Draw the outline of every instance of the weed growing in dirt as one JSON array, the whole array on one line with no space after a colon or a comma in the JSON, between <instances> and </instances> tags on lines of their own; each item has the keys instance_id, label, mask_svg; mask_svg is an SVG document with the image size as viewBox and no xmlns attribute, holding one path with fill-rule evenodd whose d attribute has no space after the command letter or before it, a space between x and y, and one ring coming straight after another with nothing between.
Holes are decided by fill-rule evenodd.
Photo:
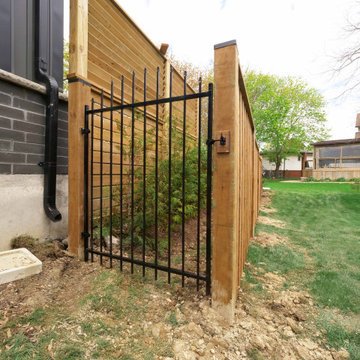
<instances>
[{"instance_id":1,"label":"weed growing in dirt","mask_svg":"<svg viewBox=\"0 0 360 360\"><path fill-rule=\"evenodd\" d=\"M176 317L175 311L172 310L170 313L170 314L167 320L171 325L175 327L179 326L179 324Z\"/></svg>"}]
</instances>

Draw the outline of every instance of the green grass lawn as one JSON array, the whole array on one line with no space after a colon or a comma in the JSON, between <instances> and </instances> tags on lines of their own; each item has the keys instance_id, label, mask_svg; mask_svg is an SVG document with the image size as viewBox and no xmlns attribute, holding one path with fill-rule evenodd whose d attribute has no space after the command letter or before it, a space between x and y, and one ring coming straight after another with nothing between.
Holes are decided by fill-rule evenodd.
<instances>
[{"instance_id":1,"label":"green grass lawn","mask_svg":"<svg viewBox=\"0 0 360 360\"><path fill-rule=\"evenodd\" d=\"M252 263L265 262L268 271L276 270L287 275L288 280L299 287L308 289L314 298L321 314L318 320L319 327L325 330L329 344L338 348L342 346L349 351L353 359L360 359L360 201L360 193L350 184L288 183L277 181L265 181L264 186L274 191L272 206L278 210L273 214L260 214L282 220L287 223L286 229L278 229L272 226L259 224L256 231L274 232L287 237L289 241L289 247L283 246L275 246L271 248L262 248L255 244L250 247L248 258Z\"/></svg>"},{"instance_id":2,"label":"green grass lawn","mask_svg":"<svg viewBox=\"0 0 360 360\"><path fill-rule=\"evenodd\" d=\"M272 190L276 191L297 192L313 193L314 192L328 192L351 193L357 193L356 189L354 189L354 185L349 183L319 183L303 182L293 183L276 180L264 180L264 187L268 187Z\"/></svg>"}]
</instances>

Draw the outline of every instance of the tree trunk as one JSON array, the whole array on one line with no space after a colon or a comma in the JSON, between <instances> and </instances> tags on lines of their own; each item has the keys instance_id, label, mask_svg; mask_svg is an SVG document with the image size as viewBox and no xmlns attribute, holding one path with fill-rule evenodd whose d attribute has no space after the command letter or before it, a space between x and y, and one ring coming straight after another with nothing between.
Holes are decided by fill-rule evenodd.
<instances>
[{"instance_id":1,"label":"tree trunk","mask_svg":"<svg viewBox=\"0 0 360 360\"><path fill-rule=\"evenodd\" d=\"M281 159L277 159L275 162L275 178L277 179L279 178L279 174L281 163Z\"/></svg>"},{"instance_id":2,"label":"tree trunk","mask_svg":"<svg viewBox=\"0 0 360 360\"><path fill-rule=\"evenodd\" d=\"M275 177L276 179L279 178L279 171L280 165L278 164L276 164L275 171Z\"/></svg>"}]
</instances>

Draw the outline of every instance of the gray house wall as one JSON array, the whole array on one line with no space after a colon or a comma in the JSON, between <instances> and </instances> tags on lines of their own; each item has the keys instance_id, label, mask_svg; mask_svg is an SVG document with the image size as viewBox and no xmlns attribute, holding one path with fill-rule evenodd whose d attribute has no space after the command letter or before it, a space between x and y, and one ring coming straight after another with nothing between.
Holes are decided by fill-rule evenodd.
<instances>
[{"instance_id":1,"label":"gray house wall","mask_svg":"<svg viewBox=\"0 0 360 360\"><path fill-rule=\"evenodd\" d=\"M35 71L35 1L33 0L0 0L0 68L7 71L36 82ZM41 10L41 21L40 57L47 63L47 72L56 79L61 90L63 86L63 6L63 0L40 0Z\"/></svg>"},{"instance_id":2,"label":"gray house wall","mask_svg":"<svg viewBox=\"0 0 360 360\"><path fill-rule=\"evenodd\" d=\"M64 218L58 223L53 223L46 216L43 209L43 170L37 164L44 160L45 124L45 87L1 70L0 71L0 251L10 249L10 242L13 237L23 234L28 234L43 240L67 237L67 208L68 188L67 165L68 161L67 154L68 137L67 130L67 97L60 94L59 101L57 176L57 205Z\"/></svg>"},{"instance_id":3,"label":"gray house wall","mask_svg":"<svg viewBox=\"0 0 360 360\"><path fill-rule=\"evenodd\" d=\"M0 174L43 174L42 168L38 166L39 162L44 160L45 126L45 106L44 95L37 92L0 79ZM67 174L67 102L60 99L59 104L58 140L57 174Z\"/></svg>"}]
</instances>

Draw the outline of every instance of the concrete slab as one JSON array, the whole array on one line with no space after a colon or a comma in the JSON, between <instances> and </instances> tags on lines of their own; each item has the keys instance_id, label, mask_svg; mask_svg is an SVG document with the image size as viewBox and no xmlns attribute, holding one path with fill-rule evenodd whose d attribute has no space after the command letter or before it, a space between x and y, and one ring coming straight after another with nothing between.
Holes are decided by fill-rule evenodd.
<instances>
[{"instance_id":1,"label":"concrete slab","mask_svg":"<svg viewBox=\"0 0 360 360\"><path fill-rule=\"evenodd\" d=\"M0 252L0 284L6 283L40 273L42 270L42 262L29 251L25 248L21 248L17 249L5 251Z\"/></svg>"}]
</instances>

